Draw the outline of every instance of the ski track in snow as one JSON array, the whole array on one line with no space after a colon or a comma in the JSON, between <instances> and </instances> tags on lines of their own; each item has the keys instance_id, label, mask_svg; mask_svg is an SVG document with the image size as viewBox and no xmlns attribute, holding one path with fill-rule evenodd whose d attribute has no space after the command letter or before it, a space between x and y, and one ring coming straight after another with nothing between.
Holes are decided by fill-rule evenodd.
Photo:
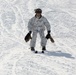
<instances>
[{"instance_id":1,"label":"ski track in snow","mask_svg":"<svg viewBox=\"0 0 76 75\"><path fill-rule=\"evenodd\" d=\"M76 16L74 16L76 12L75 10L76 8L76 1L74 0L71 3L71 0L48 0L47 2L43 0L7 0L0 0L0 75L36 75L76 75L76 39ZM27 29L27 25L29 20L33 15L34 17L34 12L33 10L38 7L39 7L43 9L43 16L44 14L46 18L47 17L51 25L52 33L53 38L55 39L55 43L54 44L49 41L51 40L48 40L47 45L47 50L44 54L38 53L39 54L34 54L34 53L30 51L29 47L29 43L25 43L24 38L28 31ZM41 48L40 45L36 45L38 46L36 48L40 51ZM39 42L37 42L37 44L41 43Z\"/></svg>"}]
</instances>

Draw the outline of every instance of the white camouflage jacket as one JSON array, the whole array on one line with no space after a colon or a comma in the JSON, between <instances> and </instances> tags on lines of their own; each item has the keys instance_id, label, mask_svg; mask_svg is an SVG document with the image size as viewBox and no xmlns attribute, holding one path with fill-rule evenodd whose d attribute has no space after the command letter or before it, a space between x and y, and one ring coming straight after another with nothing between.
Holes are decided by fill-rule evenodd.
<instances>
[{"instance_id":1,"label":"white camouflage jacket","mask_svg":"<svg viewBox=\"0 0 76 75\"><path fill-rule=\"evenodd\" d=\"M30 31L41 30L45 30L46 27L47 31L51 30L50 29L50 25L47 19L43 16L39 19L34 16L34 17L29 20L28 25L28 30Z\"/></svg>"}]
</instances>

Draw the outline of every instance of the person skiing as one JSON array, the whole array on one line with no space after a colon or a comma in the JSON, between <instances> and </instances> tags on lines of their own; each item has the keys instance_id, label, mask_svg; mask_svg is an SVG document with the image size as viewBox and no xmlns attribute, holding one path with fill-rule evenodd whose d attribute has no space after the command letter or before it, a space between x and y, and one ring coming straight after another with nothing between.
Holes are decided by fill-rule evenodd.
<instances>
[{"instance_id":1,"label":"person skiing","mask_svg":"<svg viewBox=\"0 0 76 75\"><path fill-rule=\"evenodd\" d=\"M31 39L30 43L31 51L34 51L35 51L35 53L37 53L37 50L36 52L35 50L36 41L37 35L37 33L39 33L41 40L42 52L43 54L46 49L46 44L47 40L50 36L51 29L50 24L47 19L43 16L42 15L42 10L40 8L36 8L38 9L35 9L35 16L30 19L28 23L28 29L29 31L28 36L30 36L29 39L30 37ZM45 38L44 33L45 29L47 29L47 36ZM33 33L32 38L31 38L31 33ZM46 38L47 38L47 39L46 40Z\"/></svg>"}]
</instances>

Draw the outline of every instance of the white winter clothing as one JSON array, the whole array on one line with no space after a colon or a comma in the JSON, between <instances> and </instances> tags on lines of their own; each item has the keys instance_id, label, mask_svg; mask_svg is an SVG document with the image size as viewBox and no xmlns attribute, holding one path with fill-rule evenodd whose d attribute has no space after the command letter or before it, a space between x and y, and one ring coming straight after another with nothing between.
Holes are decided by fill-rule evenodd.
<instances>
[{"instance_id":1,"label":"white winter clothing","mask_svg":"<svg viewBox=\"0 0 76 75\"><path fill-rule=\"evenodd\" d=\"M40 19L39 19L35 17L34 17L29 20L28 27L29 32L30 31L34 31L39 29L44 30L45 30L45 26L48 32L50 29L50 25L46 18L42 16Z\"/></svg>"},{"instance_id":2,"label":"white winter clothing","mask_svg":"<svg viewBox=\"0 0 76 75\"><path fill-rule=\"evenodd\" d=\"M44 35L44 31L42 30L40 30L39 33L41 40L41 45L42 47L45 46L47 41ZM37 33L39 32L35 31L33 33L32 39L30 43L31 48L32 47L35 47L36 43Z\"/></svg>"},{"instance_id":3,"label":"white winter clothing","mask_svg":"<svg viewBox=\"0 0 76 75\"><path fill-rule=\"evenodd\" d=\"M38 32L40 34L41 42L41 46L45 46L47 41L44 35L45 26L48 32L50 29L50 25L48 21L45 17L44 18L43 16L39 19L35 17L31 18L28 23L28 30L33 32L32 41L31 39L30 45L31 47L35 47L37 35Z\"/></svg>"}]
</instances>

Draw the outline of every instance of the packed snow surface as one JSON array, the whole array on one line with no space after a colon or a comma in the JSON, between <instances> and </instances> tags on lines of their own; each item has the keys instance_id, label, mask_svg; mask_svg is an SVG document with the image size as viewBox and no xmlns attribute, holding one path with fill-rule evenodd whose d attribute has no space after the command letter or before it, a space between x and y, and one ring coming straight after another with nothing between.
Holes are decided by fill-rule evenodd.
<instances>
[{"instance_id":1,"label":"packed snow surface","mask_svg":"<svg viewBox=\"0 0 76 75\"><path fill-rule=\"evenodd\" d=\"M76 75L76 0L0 0L0 75ZM44 54L40 53L41 51L40 40L39 34L38 36L36 46L36 50L40 51L39 52L38 54L36 54L30 51L30 42L26 43L24 40L25 35L29 32L28 31L27 27L29 19L35 15L33 10L37 8L41 8L43 11L43 15L47 18L50 23L51 27L51 34L55 41L55 43L51 43L51 42L49 39L47 42L47 52L46 50ZM45 34L46 36L46 32L45 30Z\"/></svg>"}]
</instances>

